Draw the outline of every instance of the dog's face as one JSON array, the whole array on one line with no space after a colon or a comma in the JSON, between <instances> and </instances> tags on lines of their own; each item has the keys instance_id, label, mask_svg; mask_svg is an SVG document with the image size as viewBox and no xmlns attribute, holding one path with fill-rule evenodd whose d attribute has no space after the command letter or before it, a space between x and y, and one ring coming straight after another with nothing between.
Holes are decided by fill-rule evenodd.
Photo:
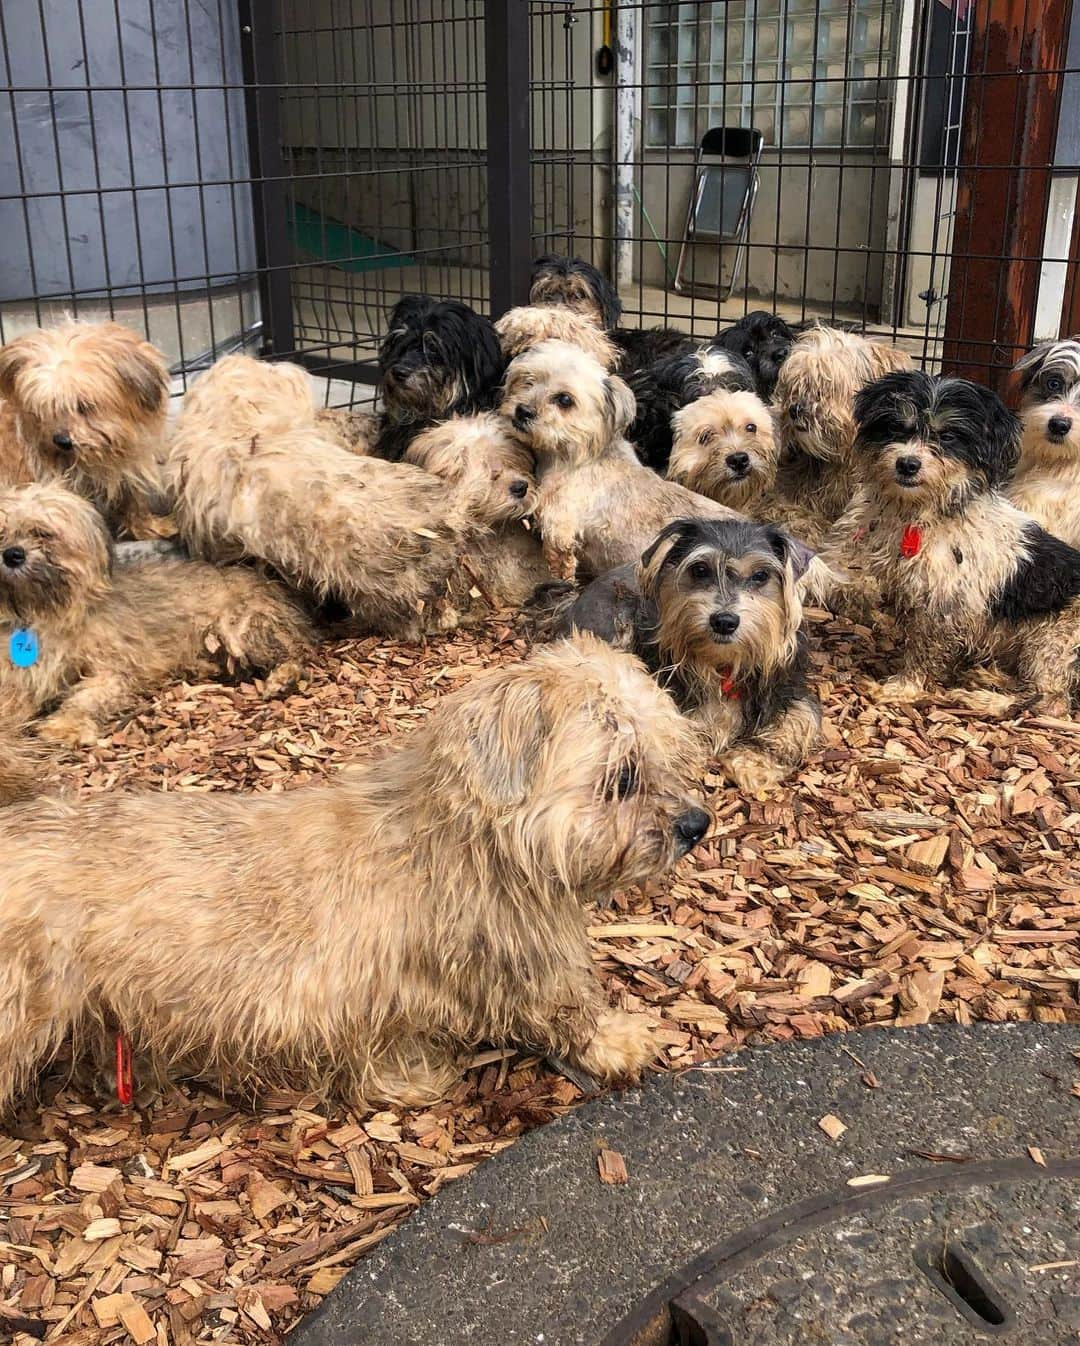
<instances>
[{"instance_id":1,"label":"dog's face","mask_svg":"<svg viewBox=\"0 0 1080 1346\"><path fill-rule=\"evenodd\" d=\"M736 510L774 484L779 450L770 409L753 393L720 391L695 400L672 416L673 448L667 477Z\"/></svg>"},{"instance_id":2,"label":"dog's face","mask_svg":"<svg viewBox=\"0 0 1080 1346\"><path fill-rule=\"evenodd\" d=\"M973 497L1002 485L1015 467L1019 452L1020 427L1017 419L993 391L965 380L933 377L918 371L889 374L862 388L854 404L858 430L857 447L864 460L867 484L885 501L914 516L958 514Z\"/></svg>"},{"instance_id":3,"label":"dog's face","mask_svg":"<svg viewBox=\"0 0 1080 1346\"><path fill-rule=\"evenodd\" d=\"M383 396L388 406L415 417L440 417L490 408L505 365L494 325L465 305L454 301L435 301L422 296L406 296L397 303L390 316L389 330L379 350L379 370Z\"/></svg>"},{"instance_id":4,"label":"dog's face","mask_svg":"<svg viewBox=\"0 0 1080 1346\"><path fill-rule=\"evenodd\" d=\"M710 818L699 805L695 787L704 763L697 733L636 659L587 636L541 648L526 663L493 672L449 698L430 719L426 759L435 771L429 790L468 827L492 865L523 880L539 902L553 886L586 901L660 874L704 837Z\"/></svg>"},{"instance_id":5,"label":"dog's face","mask_svg":"<svg viewBox=\"0 0 1080 1346\"><path fill-rule=\"evenodd\" d=\"M527 305L508 310L495 324L506 360L510 360L544 340L560 340L579 347L607 369L612 369L617 361L618 352L607 334L592 320L565 306L545 305Z\"/></svg>"},{"instance_id":6,"label":"dog's face","mask_svg":"<svg viewBox=\"0 0 1080 1346\"><path fill-rule=\"evenodd\" d=\"M66 609L81 610L104 594L108 587L112 561L111 541L103 517L90 502L58 485L49 483L20 486L0 493L0 616L22 622L55 615Z\"/></svg>"},{"instance_id":7,"label":"dog's face","mask_svg":"<svg viewBox=\"0 0 1080 1346\"><path fill-rule=\"evenodd\" d=\"M910 368L910 357L893 347L870 341L855 334L824 327L814 327L798 336L779 372L775 389L782 443L819 461L842 463L850 457L855 437L853 402L860 386L894 369Z\"/></svg>"},{"instance_id":8,"label":"dog's face","mask_svg":"<svg viewBox=\"0 0 1080 1346\"><path fill-rule=\"evenodd\" d=\"M615 328L623 310L617 293L603 275L592 265L579 258L569 258L548 254L535 259L529 298L533 305L564 305L607 331Z\"/></svg>"},{"instance_id":9,"label":"dog's face","mask_svg":"<svg viewBox=\"0 0 1080 1346\"><path fill-rule=\"evenodd\" d=\"M163 433L167 408L168 376L163 358L155 348L132 331L114 323L67 322L56 327L28 333L0 348L0 393L18 412L20 431L41 475L81 475L107 488L145 458L147 441Z\"/></svg>"},{"instance_id":10,"label":"dog's face","mask_svg":"<svg viewBox=\"0 0 1080 1346\"><path fill-rule=\"evenodd\" d=\"M683 519L665 527L642 556L638 573L642 591L655 602L659 615L659 642L677 663L684 661L710 669L767 671L791 657L803 612L795 585L814 553L778 528L740 520Z\"/></svg>"},{"instance_id":11,"label":"dog's face","mask_svg":"<svg viewBox=\"0 0 1080 1346\"><path fill-rule=\"evenodd\" d=\"M627 385L579 348L554 340L540 343L512 361L507 370L500 411L515 438L539 455L578 464L598 455L616 439L624 435L635 414L635 400Z\"/></svg>"},{"instance_id":12,"label":"dog's face","mask_svg":"<svg viewBox=\"0 0 1080 1346\"><path fill-rule=\"evenodd\" d=\"M1073 463L1080 471L1080 337L1047 342L1036 347L1018 362L1015 371L1020 377L1021 401L1020 417L1023 428L1023 452L1025 460L1056 466Z\"/></svg>"},{"instance_id":13,"label":"dog's face","mask_svg":"<svg viewBox=\"0 0 1080 1346\"><path fill-rule=\"evenodd\" d=\"M508 434L502 421L491 412L469 417L456 417L421 432L408 446L404 459L456 486L461 486L475 498L477 515L493 525L524 519L534 511L536 499L535 466L532 452Z\"/></svg>"},{"instance_id":14,"label":"dog's face","mask_svg":"<svg viewBox=\"0 0 1080 1346\"><path fill-rule=\"evenodd\" d=\"M718 335L715 341L726 349L743 357L750 366L755 376L758 392L762 397L770 398L773 394L781 367L789 355L796 333L788 324L774 314L759 310L748 313L734 325Z\"/></svg>"}]
</instances>

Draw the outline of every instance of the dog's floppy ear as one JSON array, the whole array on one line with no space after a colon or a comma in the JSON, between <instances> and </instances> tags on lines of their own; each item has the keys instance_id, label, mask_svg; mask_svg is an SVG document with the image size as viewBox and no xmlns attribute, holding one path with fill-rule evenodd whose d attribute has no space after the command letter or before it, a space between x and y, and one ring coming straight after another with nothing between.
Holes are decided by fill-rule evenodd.
<instances>
[{"instance_id":1,"label":"dog's floppy ear","mask_svg":"<svg viewBox=\"0 0 1080 1346\"><path fill-rule=\"evenodd\" d=\"M1025 391L1038 376L1053 346L1059 343L1055 340L1049 340L1038 344L1015 364L1011 372L1010 382L1013 387L1018 388L1021 392Z\"/></svg>"},{"instance_id":2,"label":"dog's floppy ear","mask_svg":"<svg viewBox=\"0 0 1080 1346\"><path fill-rule=\"evenodd\" d=\"M455 715L441 726L445 749L459 765L465 790L483 807L491 812L512 808L524 802L544 740L545 729L540 688L536 678L516 668L476 682Z\"/></svg>"},{"instance_id":3,"label":"dog's floppy ear","mask_svg":"<svg viewBox=\"0 0 1080 1346\"><path fill-rule=\"evenodd\" d=\"M637 407L635 395L625 381L617 375L611 373L605 377L604 390L604 413L607 424L613 435L621 435L625 433L635 418Z\"/></svg>"},{"instance_id":4,"label":"dog's floppy ear","mask_svg":"<svg viewBox=\"0 0 1080 1346\"><path fill-rule=\"evenodd\" d=\"M433 306L433 302L429 297L422 295L411 294L402 296L394 306L389 315L388 324L390 330L401 329L407 330L420 323Z\"/></svg>"},{"instance_id":5,"label":"dog's floppy ear","mask_svg":"<svg viewBox=\"0 0 1080 1346\"><path fill-rule=\"evenodd\" d=\"M16 381L19 375L30 363L31 355L27 342L22 338L17 338L0 348L0 395L9 398L13 396Z\"/></svg>"},{"instance_id":6,"label":"dog's floppy ear","mask_svg":"<svg viewBox=\"0 0 1080 1346\"><path fill-rule=\"evenodd\" d=\"M864 380L872 380L891 372L908 370L912 368L911 357L897 346L883 342L870 341L865 343L863 350L865 361Z\"/></svg>"},{"instance_id":7,"label":"dog's floppy ear","mask_svg":"<svg viewBox=\"0 0 1080 1346\"><path fill-rule=\"evenodd\" d=\"M676 563L679 557L705 539L702 521L691 518L683 518L666 525L653 540L641 556L638 569L638 580L643 592L650 597L655 597L655 590L661 574L667 565Z\"/></svg>"},{"instance_id":8,"label":"dog's floppy ear","mask_svg":"<svg viewBox=\"0 0 1080 1346\"><path fill-rule=\"evenodd\" d=\"M487 410L496 405L507 363L496 329L489 320L475 314L475 322L469 324L465 356L469 369L468 384L472 395L470 399L477 410Z\"/></svg>"},{"instance_id":9,"label":"dog's floppy ear","mask_svg":"<svg viewBox=\"0 0 1080 1346\"><path fill-rule=\"evenodd\" d=\"M796 581L804 574L817 554L815 550L783 529L771 525L766 527L766 536L770 546L780 560L791 567L792 579Z\"/></svg>"},{"instance_id":10,"label":"dog's floppy ear","mask_svg":"<svg viewBox=\"0 0 1080 1346\"><path fill-rule=\"evenodd\" d=\"M168 388L168 372L161 354L148 342L139 340L130 344L126 343L116 351L114 366L118 379L134 403L142 410L151 414L163 412L167 404Z\"/></svg>"},{"instance_id":11,"label":"dog's floppy ear","mask_svg":"<svg viewBox=\"0 0 1080 1346\"><path fill-rule=\"evenodd\" d=\"M973 384L984 416L986 461L988 482L991 487L1001 486L1009 478L1019 462L1022 431L1021 421L1006 406L997 393L979 384Z\"/></svg>"}]
</instances>

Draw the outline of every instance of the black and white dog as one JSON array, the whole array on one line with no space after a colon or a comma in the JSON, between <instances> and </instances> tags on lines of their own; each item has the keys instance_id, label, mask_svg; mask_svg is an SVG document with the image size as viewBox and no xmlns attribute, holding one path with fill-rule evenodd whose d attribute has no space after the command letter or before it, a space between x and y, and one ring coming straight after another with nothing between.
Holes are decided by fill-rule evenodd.
<instances>
[{"instance_id":1,"label":"black and white dog","mask_svg":"<svg viewBox=\"0 0 1080 1346\"><path fill-rule=\"evenodd\" d=\"M465 304L451 300L438 301L425 296L409 295L399 300L390 314L389 329L379 349L380 387L384 408L374 455L398 462L413 438L430 425L454 415L469 415L494 408L506 364L494 325Z\"/></svg>"}]
</instances>

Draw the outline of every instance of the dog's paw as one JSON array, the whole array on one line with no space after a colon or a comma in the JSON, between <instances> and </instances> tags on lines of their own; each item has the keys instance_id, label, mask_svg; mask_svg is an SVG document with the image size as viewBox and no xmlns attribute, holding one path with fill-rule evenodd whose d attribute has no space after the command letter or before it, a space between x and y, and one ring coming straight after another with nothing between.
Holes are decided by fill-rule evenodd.
<instances>
[{"instance_id":1,"label":"dog's paw","mask_svg":"<svg viewBox=\"0 0 1080 1346\"><path fill-rule=\"evenodd\" d=\"M91 717L85 715L67 714L61 711L40 722L36 727L36 732L41 739L60 746L71 748L84 748L95 745L101 736L101 729Z\"/></svg>"},{"instance_id":2,"label":"dog's paw","mask_svg":"<svg viewBox=\"0 0 1080 1346\"><path fill-rule=\"evenodd\" d=\"M950 691L949 698L962 708L970 710L988 718L1003 717L1018 712L1017 697L985 688L957 688Z\"/></svg>"},{"instance_id":3,"label":"dog's paw","mask_svg":"<svg viewBox=\"0 0 1080 1346\"><path fill-rule=\"evenodd\" d=\"M894 676L872 688L872 698L877 704L888 705L913 704L926 698L927 694L926 688L920 682L901 676Z\"/></svg>"},{"instance_id":4,"label":"dog's paw","mask_svg":"<svg viewBox=\"0 0 1080 1346\"><path fill-rule=\"evenodd\" d=\"M644 1067L656 1056L657 1046L651 1023L645 1016L616 1010L605 1010L598 1019L595 1034L588 1044L574 1056L574 1063L599 1083L605 1085L622 1080L638 1080Z\"/></svg>"},{"instance_id":5,"label":"dog's paw","mask_svg":"<svg viewBox=\"0 0 1080 1346\"><path fill-rule=\"evenodd\" d=\"M761 753L750 750L737 750L728 754L719 761L722 770L742 793L755 795L778 785L788 773L788 769Z\"/></svg>"},{"instance_id":6,"label":"dog's paw","mask_svg":"<svg viewBox=\"0 0 1080 1346\"><path fill-rule=\"evenodd\" d=\"M1030 714L1058 719L1068 719L1070 715L1070 698L1064 693L1043 693L1033 697L1026 707Z\"/></svg>"},{"instance_id":7,"label":"dog's paw","mask_svg":"<svg viewBox=\"0 0 1080 1346\"><path fill-rule=\"evenodd\" d=\"M292 661L287 661L278 665L268 673L264 681L264 695L266 699L272 699L280 697L293 691L304 676L304 669L300 664Z\"/></svg>"}]
</instances>

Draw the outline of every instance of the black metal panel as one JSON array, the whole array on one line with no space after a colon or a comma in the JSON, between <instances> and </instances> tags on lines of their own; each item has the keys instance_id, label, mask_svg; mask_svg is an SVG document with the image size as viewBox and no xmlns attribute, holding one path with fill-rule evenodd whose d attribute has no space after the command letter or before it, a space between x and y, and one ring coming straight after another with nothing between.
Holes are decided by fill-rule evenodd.
<instances>
[{"instance_id":1,"label":"black metal panel","mask_svg":"<svg viewBox=\"0 0 1080 1346\"><path fill-rule=\"evenodd\" d=\"M490 253L490 307L493 318L528 300L532 257L531 236L532 203L531 198L529 52L529 11L519 0L488 0L485 15L488 193L488 210Z\"/></svg>"}]
</instances>

